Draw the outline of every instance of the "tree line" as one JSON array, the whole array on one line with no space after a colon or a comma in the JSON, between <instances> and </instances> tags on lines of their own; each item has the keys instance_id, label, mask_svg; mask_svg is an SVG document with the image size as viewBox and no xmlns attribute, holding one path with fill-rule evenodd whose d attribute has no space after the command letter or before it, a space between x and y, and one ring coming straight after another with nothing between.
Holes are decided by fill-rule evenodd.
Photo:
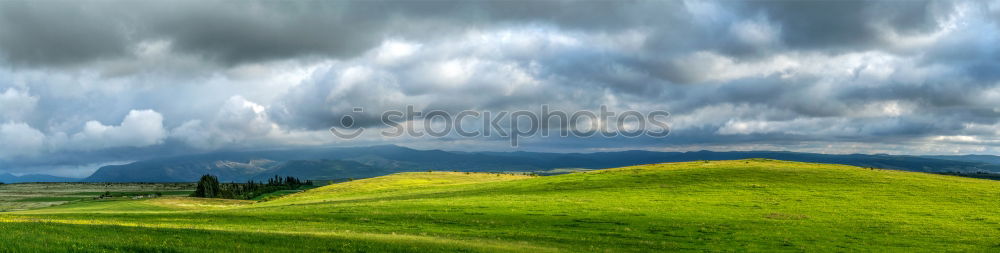
<instances>
[{"instance_id":1,"label":"tree line","mask_svg":"<svg viewBox=\"0 0 1000 253\"><path fill-rule=\"evenodd\" d=\"M305 186L312 186L313 182L309 180L303 181L297 178L289 176L285 177L275 176L268 179L266 183L250 180L245 183L220 183L217 177L213 175L207 174L201 177L197 184L195 192L190 196L194 197L213 198L236 199L248 200L264 194L282 190L293 190Z\"/></svg>"}]
</instances>

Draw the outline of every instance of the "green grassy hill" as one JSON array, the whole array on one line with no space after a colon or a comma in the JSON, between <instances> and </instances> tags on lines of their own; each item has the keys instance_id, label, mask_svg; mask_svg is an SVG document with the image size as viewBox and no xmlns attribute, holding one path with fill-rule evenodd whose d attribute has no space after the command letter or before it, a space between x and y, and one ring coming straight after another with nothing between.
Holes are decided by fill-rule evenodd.
<instances>
[{"instance_id":1,"label":"green grassy hill","mask_svg":"<svg viewBox=\"0 0 1000 253\"><path fill-rule=\"evenodd\" d=\"M325 186L266 202L237 201L172 197L142 200L85 201L35 210L0 213L0 248L16 251L109 251L300 251L304 250L357 251L646 251L657 250L724 251L734 249L765 251L1000 251L1000 182L902 171L864 169L859 167L764 160L740 160L646 165L543 177L453 172L404 173Z\"/></svg>"}]
</instances>

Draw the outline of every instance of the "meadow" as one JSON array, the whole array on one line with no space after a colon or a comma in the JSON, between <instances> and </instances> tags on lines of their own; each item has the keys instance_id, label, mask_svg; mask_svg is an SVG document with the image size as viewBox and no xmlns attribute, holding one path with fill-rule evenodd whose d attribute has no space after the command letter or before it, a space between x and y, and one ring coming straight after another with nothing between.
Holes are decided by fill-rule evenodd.
<instances>
[{"instance_id":1,"label":"meadow","mask_svg":"<svg viewBox=\"0 0 1000 253\"><path fill-rule=\"evenodd\" d=\"M124 197L129 196L149 195L159 193L164 196L186 196L192 193L195 185L191 183L19 183L17 184L0 184L0 212L34 209L63 204L76 201L91 200L104 194L110 193L114 196Z\"/></svg>"},{"instance_id":2,"label":"meadow","mask_svg":"<svg viewBox=\"0 0 1000 253\"><path fill-rule=\"evenodd\" d=\"M645 165L549 176L452 172L410 172L328 185L263 201L205 199L176 196L134 200L127 198L75 201L44 208L0 213L0 249L19 252L65 251L86 252L121 251L159 252L241 251L262 252L332 251L336 252L409 251L432 252L548 252L749 251L1000 251L1000 181L835 165L752 159L731 161L707 161Z\"/></svg>"}]
</instances>

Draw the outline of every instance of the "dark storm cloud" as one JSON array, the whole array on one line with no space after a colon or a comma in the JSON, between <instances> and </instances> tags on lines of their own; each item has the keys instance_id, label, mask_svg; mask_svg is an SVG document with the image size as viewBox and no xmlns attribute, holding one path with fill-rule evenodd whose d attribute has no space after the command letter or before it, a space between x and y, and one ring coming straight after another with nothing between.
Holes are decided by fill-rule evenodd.
<instances>
[{"instance_id":1,"label":"dark storm cloud","mask_svg":"<svg viewBox=\"0 0 1000 253\"><path fill-rule=\"evenodd\" d=\"M154 14L161 17L146 25L151 37L160 36L173 42L177 50L203 55L229 63L236 63L285 58L315 54L337 57L347 57L355 55L378 42L383 21L369 18L363 19L343 4L317 2L278 4L274 3L240 2L225 4L215 2L209 9L192 3L181 8L172 8Z\"/></svg>"},{"instance_id":2,"label":"dark storm cloud","mask_svg":"<svg viewBox=\"0 0 1000 253\"><path fill-rule=\"evenodd\" d=\"M173 2L147 2L105 1L97 2L5 1L0 8L4 20L0 34L0 47L10 62L36 65L78 63L104 58L119 57L130 51L136 44L148 40L166 40L172 42L177 51L195 54L227 63L235 63L318 54L340 57L353 55L376 42L381 34L375 30L384 22L378 19L363 19L345 8L347 3L292 3L281 5L262 2L179 1Z\"/></svg>"},{"instance_id":3,"label":"dark storm cloud","mask_svg":"<svg viewBox=\"0 0 1000 253\"><path fill-rule=\"evenodd\" d=\"M195 54L231 64L314 55L322 57L352 57L377 44L386 36L403 36L419 38L439 37L472 26L489 27L498 22L552 22L574 28L596 29L625 27L631 23L622 23L632 2L594 1L581 2L565 1L331 1L280 2L184 1L158 2L104 1L94 2L4 1L0 6L0 50L11 63L37 65L81 63L98 59L120 57L128 53L138 43L149 40L169 40L179 52Z\"/></svg>"},{"instance_id":4,"label":"dark storm cloud","mask_svg":"<svg viewBox=\"0 0 1000 253\"><path fill-rule=\"evenodd\" d=\"M883 25L892 31L908 34L915 34L931 32L937 29L938 21L951 11L951 2L915 1L748 1L746 5L746 13L762 13L781 27L783 42L789 46L797 48L835 50L852 50L872 48L882 45L881 37L888 31L878 29Z\"/></svg>"},{"instance_id":5,"label":"dark storm cloud","mask_svg":"<svg viewBox=\"0 0 1000 253\"><path fill-rule=\"evenodd\" d=\"M33 64L77 63L104 57L120 57L142 40L171 40L177 50L201 55L230 64L310 55L349 57L375 45L386 36L402 36L418 38L440 37L470 27L483 27L522 22L549 23L568 29L603 31L648 27L654 31L652 53L669 56L675 51L710 48L736 56L764 50L738 41L729 34L729 21L758 17L780 28L782 43L794 48L855 50L880 46L881 25L903 34L925 33L936 29L937 22L950 10L949 2L907 1L872 2L854 1L758 1L730 4L723 16L699 17L717 13L690 13L683 2L623 1L423 1L239 2L217 1L137 2L116 1L79 3L36 1L5 1L0 9L4 20L0 34L0 46L10 62Z\"/></svg>"},{"instance_id":6,"label":"dark storm cloud","mask_svg":"<svg viewBox=\"0 0 1000 253\"><path fill-rule=\"evenodd\" d=\"M386 36L400 36L421 39L445 36L469 27L487 27L520 22L551 23L564 28L592 31L611 31L634 28L652 29L651 47L653 59L689 50L712 49L735 55L758 54L765 49L739 42L730 33L730 21L758 17L780 29L782 43L794 48L852 50L877 46L881 43L879 24L904 34L922 33L934 30L941 15L948 12L949 4L920 1L867 2L857 1L758 1L734 4L718 17L699 17L718 13L691 13L683 2L622 1L432 1L231 2L223 1L132 2L118 1L77 3L5 1L0 9L4 20L0 34L0 49L11 62L41 65L85 62L93 59L120 57L129 52L139 42L150 40L172 41L174 49L230 64L313 55L327 57L350 57L378 44Z\"/></svg>"},{"instance_id":7,"label":"dark storm cloud","mask_svg":"<svg viewBox=\"0 0 1000 253\"><path fill-rule=\"evenodd\" d=\"M129 46L127 25L115 19L115 12L109 13L102 8L96 8L72 4L64 5L55 2L45 3L37 2L3 1L0 5L0 51L10 62L30 64L63 64L87 61L107 57L117 57L123 55Z\"/></svg>"}]
</instances>

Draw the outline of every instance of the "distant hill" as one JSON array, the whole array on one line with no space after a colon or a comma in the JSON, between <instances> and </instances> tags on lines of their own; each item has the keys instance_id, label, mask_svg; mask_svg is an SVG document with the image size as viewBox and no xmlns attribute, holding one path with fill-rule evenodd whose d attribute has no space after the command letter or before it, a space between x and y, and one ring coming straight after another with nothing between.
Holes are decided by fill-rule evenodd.
<instances>
[{"instance_id":1,"label":"distant hill","mask_svg":"<svg viewBox=\"0 0 1000 253\"><path fill-rule=\"evenodd\" d=\"M400 172L429 170L482 172L487 171L538 171L562 168L607 168L641 164L706 160L729 160L753 158L764 158L808 162L846 164L855 166L938 173L947 172L969 173L984 172L1000 172L1000 164L988 162L987 156L976 159L962 159L954 157L931 157L857 154L841 155L770 151L728 152L699 151L693 152L668 152L634 151L583 153L500 152L462 152L435 150L419 150L390 145L380 146L341 148L315 148L236 152L217 152L204 154L153 159L122 165L104 166L82 181L91 182L190 182L205 174L213 174L223 181L244 181L252 179L258 180L276 175L301 177L307 179L365 178Z\"/></svg>"},{"instance_id":2,"label":"distant hill","mask_svg":"<svg viewBox=\"0 0 1000 253\"><path fill-rule=\"evenodd\" d=\"M20 176L16 176L8 173L3 173L5 174L0 174L0 182L5 183L14 183L37 182L70 182L79 181L79 178L72 178L62 177L40 174L28 174Z\"/></svg>"},{"instance_id":3,"label":"distant hill","mask_svg":"<svg viewBox=\"0 0 1000 253\"><path fill-rule=\"evenodd\" d=\"M1000 156L986 155L955 155L951 156L923 156L927 158L950 160L961 161L980 163L985 163L996 164L1000 165Z\"/></svg>"},{"instance_id":4,"label":"distant hill","mask_svg":"<svg viewBox=\"0 0 1000 253\"><path fill-rule=\"evenodd\" d=\"M205 174L217 175L221 181L242 181L265 178L275 175L302 177L308 179L361 178L384 175L397 172L431 170L490 171L513 170L527 171L538 169L536 165L504 157L470 153L459 153L436 150L417 150L395 146L375 146L356 148L333 148L211 153L207 154L162 158L142 161L121 165L104 166L82 181L91 182L187 182L192 181Z\"/></svg>"},{"instance_id":5,"label":"distant hill","mask_svg":"<svg viewBox=\"0 0 1000 253\"><path fill-rule=\"evenodd\" d=\"M295 160L283 163L270 170L255 175L252 179L256 181L263 181L275 175L286 176L291 176L315 180L331 180L349 178L359 178L370 177L374 174L393 174L396 170L389 168L368 166L354 161L334 160Z\"/></svg>"}]
</instances>

